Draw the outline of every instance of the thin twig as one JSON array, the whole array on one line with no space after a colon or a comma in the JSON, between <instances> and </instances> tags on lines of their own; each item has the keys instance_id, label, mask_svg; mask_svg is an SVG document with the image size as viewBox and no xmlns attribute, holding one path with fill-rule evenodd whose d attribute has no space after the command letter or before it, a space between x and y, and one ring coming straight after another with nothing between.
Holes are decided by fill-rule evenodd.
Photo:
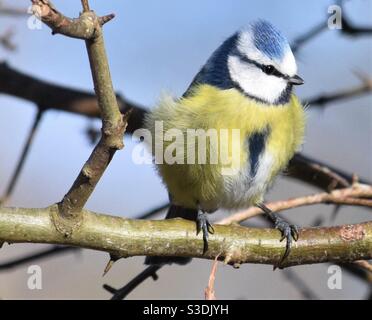
<instances>
[{"instance_id":1,"label":"thin twig","mask_svg":"<svg viewBox=\"0 0 372 320\"><path fill-rule=\"evenodd\" d=\"M297 154L290 160L287 171L284 173L286 177L293 178L297 179L319 188L326 191L331 191L337 188L350 186L352 178L352 174L342 171L328 164L323 163L318 160L311 158L302 154ZM370 184L367 181L363 180L366 184Z\"/></svg>"},{"instance_id":2,"label":"thin twig","mask_svg":"<svg viewBox=\"0 0 372 320\"><path fill-rule=\"evenodd\" d=\"M364 36L368 35L366 36L372 35L372 27L368 26L357 26L352 23L347 17L345 13L343 13L341 17L342 21L342 27L340 30L343 34L354 37Z\"/></svg>"},{"instance_id":3,"label":"thin twig","mask_svg":"<svg viewBox=\"0 0 372 320\"><path fill-rule=\"evenodd\" d=\"M23 16L27 16L28 14L27 10L22 8L18 8L4 7L4 6L0 4L0 15L7 16L16 16L14 17Z\"/></svg>"},{"instance_id":4,"label":"thin twig","mask_svg":"<svg viewBox=\"0 0 372 320\"><path fill-rule=\"evenodd\" d=\"M14 30L12 29L8 29L4 34L0 36L0 44L6 49L10 51L14 51L18 48L17 47L12 41L12 39L14 35Z\"/></svg>"},{"instance_id":5,"label":"thin twig","mask_svg":"<svg viewBox=\"0 0 372 320\"><path fill-rule=\"evenodd\" d=\"M358 260L360 261L355 261L354 264L355 264L362 268L371 273L371 277L372 275L372 264L370 262L362 260Z\"/></svg>"},{"instance_id":6,"label":"thin twig","mask_svg":"<svg viewBox=\"0 0 372 320\"><path fill-rule=\"evenodd\" d=\"M89 2L88 0L81 0L82 4L83 10L86 12L90 11Z\"/></svg>"},{"instance_id":7,"label":"thin twig","mask_svg":"<svg viewBox=\"0 0 372 320\"><path fill-rule=\"evenodd\" d=\"M52 248L48 249L35 253L16 259L0 264L0 271L7 271L14 268L18 267L24 264L29 264L30 262L34 262L42 259L49 258L70 252L74 252L80 250L80 248L67 246L53 246Z\"/></svg>"},{"instance_id":8,"label":"thin twig","mask_svg":"<svg viewBox=\"0 0 372 320\"><path fill-rule=\"evenodd\" d=\"M356 87L352 88L345 89L341 91L334 93L319 95L313 98L310 98L306 100L309 107L322 106L326 104L332 103L354 97L363 95L364 94L372 92L372 80L364 76L362 84Z\"/></svg>"},{"instance_id":9,"label":"thin twig","mask_svg":"<svg viewBox=\"0 0 372 320\"><path fill-rule=\"evenodd\" d=\"M294 40L291 45L292 51L295 53L307 42L314 38L314 37L327 29L327 25L326 22L322 22L311 29L302 35L301 35Z\"/></svg>"},{"instance_id":10,"label":"thin twig","mask_svg":"<svg viewBox=\"0 0 372 320\"><path fill-rule=\"evenodd\" d=\"M155 282L158 278L158 277L156 273L161 267L162 266L151 265L153 266L149 266L143 271L134 278L128 283L126 285L119 289L115 289L110 286L106 284L103 285L103 288L109 292L113 294L113 295L110 300L122 300L145 280L150 277L152 277Z\"/></svg>"},{"instance_id":11,"label":"thin twig","mask_svg":"<svg viewBox=\"0 0 372 320\"><path fill-rule=\"evenodd\" d=\"M35 118L30 130L22 152L17 164L16 168L10 180L8 187L7 187L4 195L0 199L0 206L6 204L9 200L11 196L18 181L21 172L24 166L26 161L34 138L38 128L41 122L44 111L40 108L38 108Z\"/></svg>"},{"instance_id":12,"label":"thin twig","mask_svg":"<svg viewBox=\"0 0 372 320\"><path fill-rule=\"evenodd\" d=\"M313 291L300 276L298 276L294 269L287 269L283 271L283 275L286 277L288 281L292 282L295 287L299 292L304 299L317 300L319 300L319 298Z\"/></svg>"},{"instance_id":13,"label":"thin twig","mask_svg":"<svg viewBox=\"0 0 372 320\"><path fill-rule=\"evenodd\" d=\"M215 281L218 263L218 259L219 255L217 255L212 265L211 273L210 274L209 278L208 285L205 289L205 300L216 300L215 289Z\"/></svg>"},{"instance_id":14,"label":"thin twig","mask_svg":"<svg viewBox=\"0 0 372 320\"><path fill-rule=\"evenodd\" d=\"M372 34L372 27L363 26L356 26L350 22L343 10L341 17L341 22L342 26L340 30L341 34L350 36L355 37L363 36ZM293 52L297 52L305 43L311 40L322 32L327 30L327 20L318 24L312 28L308 31L296 38L292 43L291 47ZM342 1L340 1L339 4L342 8Z\"/></svg>"},{"instance_id":15,"label":"thin twig","mask_svg":"<svg viewBox=\"0 0 372 320\"><path fill-rule=\"evenodd\" d=\"M166 203L162 205L160 205L142 214L138 215L137 219L148 219L157 214L169 208L170 204L171 203Z\"/></svg>"},{"instance_id":16,"label":"thin twig","mask_svg":"<svg viewBox=\"0 0 372 320\"><path fill-rule=\"evenodd\" d=\"M347 188L334 190L328 194L326 192L282 201L278 201L267 204L268 207L274 212L278 212L303 206L325 203L323 204L336 204L355 205L372 207L372 186L357 184ZM229 216L218 222L218 224L224 224L237 223L258 215L262 214L262 210L256 207L252 207L246 210ZM371 199L363 199L368 196Z\"/></svg>"}]
</instances>

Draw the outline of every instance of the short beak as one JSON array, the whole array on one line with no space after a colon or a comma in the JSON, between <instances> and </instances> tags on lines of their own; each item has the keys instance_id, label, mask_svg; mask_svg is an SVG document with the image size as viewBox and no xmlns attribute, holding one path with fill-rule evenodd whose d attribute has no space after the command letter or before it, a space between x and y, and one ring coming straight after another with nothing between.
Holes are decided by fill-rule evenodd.
<instances>
[{"instance_id":1,"label":"short beak","mask_svg":"<svg viewBox=\"0 0 372 320\"><path fill-rule=\"evenodd\" d=\"M289 78L289 82L294 85L300 85L304 84L304 80L300 77L297 75L294 76Z\"/></svg>"}]
</instances>

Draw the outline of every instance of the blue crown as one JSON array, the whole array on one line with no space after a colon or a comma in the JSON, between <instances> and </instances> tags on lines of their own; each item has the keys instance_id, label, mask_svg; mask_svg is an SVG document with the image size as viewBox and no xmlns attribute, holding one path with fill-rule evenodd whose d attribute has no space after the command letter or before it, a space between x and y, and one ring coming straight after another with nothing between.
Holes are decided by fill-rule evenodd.
<instances>
[{"instance_id":1,"label":"blue crown","mask_svg":"<svg viewBox=\"0 0 372 320\"><path fill-rule=\"evenodd\" d=\"M194 85L201 84L208 84L223 89L228 89L235 88L241 90L232 80L230 76L227 63L229 55L234 54L240 54L237 50L240 35L244 32L250 32L252 36L252 40L256 48L271 59L276 60L281 60L284 56L289 47L288 41L273 25L266 21L262 20L259 20L251 24L250 24L248 28L243 29L233 35L229 38L218 48L214 52L207 62L195 77L184 95L185 97L192 92Z\"/></svg>"},{"instance_id":2,"label":"blue crown","mask_svg":"<svg viewBox=\"0 0 372 320\"><path fill-rule=\"evenodd\" d=\"M272 24L264 20L258 20L250 25L254 43L257 49L264 53L267 56L272 59L282 59L289 45L287 40L280 31L275 28Z\"/></svg>"}]
</instances>

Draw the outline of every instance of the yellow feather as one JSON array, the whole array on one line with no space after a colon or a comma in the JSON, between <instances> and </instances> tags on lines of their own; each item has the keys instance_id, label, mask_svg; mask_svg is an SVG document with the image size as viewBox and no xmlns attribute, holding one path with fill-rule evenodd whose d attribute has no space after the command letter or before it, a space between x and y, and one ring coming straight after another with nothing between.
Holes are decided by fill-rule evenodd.
<instances>
[{"instance_id":1,"label":"yellow feather","mask_svg":"<svg viewBox=\"0 0 372 320\"><path fill-rule=\"evenodd\" d=\"M187 135L187 129L217 129L218 133L222 129L229 129L228 143L218 136L218 144L219 152L224 151L229 155L230 161L229 166L240 172L249 169L249 149L246 144L249 137L256 132L262 131L269 127L270 133L265 146L265 151L270 152L274 160L268 175L268 180L263 189L258 194L250 195L249 204L260 200L266 188L283 168L301 145L303 140L305 123L305 114L303 108L295 95L292 95L289 103L284 105L269 105L258 102L245 96L235 89L221 90L209 85L201 85L194 88L193 93L186 97L176 100L168 96L164 97L157 106L148 116L146 120L146 127L151 131L155 141L155 121L163 121L163 134L173 127L182 131L184 141L164 141L164 150L171 146L184 148L184 164L157 164L158 170L172 197L172 201L176 204L191 208L197 208L200 203L210 203L210 210L217 209L213 207L223 195L230 178L233 184L234 177L225 177L220 173L224 165L219 162L215 164L208 164L210 148L216 148L207 141L207 164L198 164L198 155L195 164L187 164L186 160L192 149L197 152L198 142L186 148ZM232 146L232 129L240 129L240 153L239 158Z\"/></svg>"}]
</instances>

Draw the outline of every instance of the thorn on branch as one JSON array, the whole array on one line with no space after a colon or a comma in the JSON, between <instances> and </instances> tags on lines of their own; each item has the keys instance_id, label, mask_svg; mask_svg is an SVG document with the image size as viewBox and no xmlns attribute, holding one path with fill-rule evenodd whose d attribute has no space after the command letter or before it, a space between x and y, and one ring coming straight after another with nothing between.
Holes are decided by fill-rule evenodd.
<instances>
[{"instance_id":1,"label":"thorn on branch","mask_svg":"<svg viewBox=\"0 0 372 320\"><path fill-rule=\"evenodd\" d=\"M110 258L105 268L102 276L104 277L111 269L115 262L119 260L121 257L110 253Z\"/></svg>"}]
</instances>

